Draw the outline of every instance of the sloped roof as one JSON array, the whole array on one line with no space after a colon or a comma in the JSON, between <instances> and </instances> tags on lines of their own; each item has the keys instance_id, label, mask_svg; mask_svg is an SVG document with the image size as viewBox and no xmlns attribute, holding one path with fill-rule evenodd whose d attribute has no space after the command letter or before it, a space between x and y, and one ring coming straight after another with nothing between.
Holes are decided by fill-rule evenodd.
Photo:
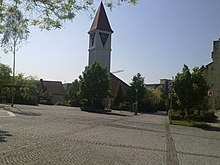
<instances>
[{"instance_id":1,"label":"sloped roof","mask_svg":"<svg viewBox=\"0 0 220 165\"><path fill-rule=\"evenodd\" d=\"M110 84L111 92L112 96L116 96L117 90L118 92L118 88L121 84L122 90L124 95L126 95L130 87L129 85L116 76L114 74L110 73Z\"/></svg>"},{"instance_id":2,"label":"sloped roof","mask_svg":"<svg viewBox=\"0 0 220 165\"><path fill-rule=\"evenodd\" d=\"M105 31L110 32L112 33L113 31L110 26L110 24L107 17L104 7L102 1L97 11L95 18L89 31L89 32L94 30L96 29Z\"/></svg>"},{"instance_id":3,"label":"sloped roof","mask_svg":"<svg viewBox=\"0 0 220 165\"><path fill-rule=\"evenodd\" d=\"M66 93L64 88L62 82L58 81L49 81L41 80L40 83L41 83L41 87L47 90L53 95L65 95Z\"/></svg>"},{"instance_id":4,"label":"sloped roof","mask_svg":"<svg viewBox=\"0 0 220 165\"><path fill-rule=\"evenodd\" d=\"M210 62L210 63L205 66L208 67L214 63L212 62Z\"/></svg>"}]
</instances>

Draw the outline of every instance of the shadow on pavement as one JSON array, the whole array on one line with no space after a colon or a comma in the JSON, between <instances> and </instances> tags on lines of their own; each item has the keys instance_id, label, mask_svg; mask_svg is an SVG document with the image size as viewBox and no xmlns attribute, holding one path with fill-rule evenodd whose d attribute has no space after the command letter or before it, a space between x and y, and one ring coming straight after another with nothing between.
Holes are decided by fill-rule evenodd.
<instances>
[{"instance_id":1,"label":"shadow on pavement","mask_svg":"<svg viewBox=\"0 0 220 165\"><path fill-rule=\"evenodd\" d=\"M152 114L162 116L167 116L166 111L158 111Z\"/></svg>"},{"instance_id":2,"label":"shadow on pavement","mask_svg":"<svg viewBox=\"0 0 220 165\"><path fill-rule=\"evenodd\" d=\"M5 142L7 142L6 138L12 136L8 131L4 131L0 130L0 143Z\"/></svg>"},{"instance_id":3,"label":"shadow on pavement","mask_svg":"<svg viewBox=\"0 0 220 165\"><path fill-rule=\"evenodd\" d=\"M130 116L132 115L123 114L111 112L106 112L108 113L102 113L108 115L123 116Z\"/></svg>"},{"instance_id":4,"label":"shadow on pavement","mask_svg":"<svg viewBox=\"0 0 220 165\"><path fill-rule=\"evenodd\" d=\"M98 111L100 112L96 111L86 111L84 112L92 113L101 114L108 115L121 116L130 116L132 115L123 114L119 112L119 113L110 112Z\"/></svg>"},{"instance_id":5,"label":"shadow on pavement","mask_svg":"<svg viewBox=\"0 0 220 165\"><path fill-rule=\"evenodd\" d=\"M142 114L157 115L158 116L167 116L166 111L157 111L155 112L139 112Z\"/></svg>"},{"instance_id":6,"label":"shadow on pavement","mask_svg":"<svg viewBox=\"0 0 220 165\"><path fill-rule=\"evenodd\" d=\"M25 112L22 111L18 112L13 112L13 113L21 115L30 116L41 116L41 114L39 113L29 112Z\"/></svg>"},{"instance_id":7,"label":"shadow on pavement","mask_svg":"<svg viewBox=\"0 0 220 165\"><path fill-rule=\"evenodd\" d=\"M203 128L201 129L208 131L213 131L220 132L220 127L215 127L212 126Z\"/></svg>"}]
</instances>

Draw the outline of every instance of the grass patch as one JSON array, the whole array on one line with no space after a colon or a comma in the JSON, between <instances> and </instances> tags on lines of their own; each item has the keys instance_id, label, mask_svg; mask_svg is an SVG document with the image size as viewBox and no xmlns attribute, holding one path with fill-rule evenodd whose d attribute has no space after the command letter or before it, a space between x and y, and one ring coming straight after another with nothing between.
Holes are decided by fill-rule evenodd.
<instances>
[{"instance_id":1,"label":"grass patch","mask_svg":"<svg viewBox=\"0 0 220 165\"><path fill-rule=\"evenodd\" d=\"M172 124L170 121L170 124L182 126L196 127L201 128L209 128L210 126L210 125L204 122L200 122L192 121L189 123L188 121L176 120L172 120Z\"/></svg>"}]
</instances>

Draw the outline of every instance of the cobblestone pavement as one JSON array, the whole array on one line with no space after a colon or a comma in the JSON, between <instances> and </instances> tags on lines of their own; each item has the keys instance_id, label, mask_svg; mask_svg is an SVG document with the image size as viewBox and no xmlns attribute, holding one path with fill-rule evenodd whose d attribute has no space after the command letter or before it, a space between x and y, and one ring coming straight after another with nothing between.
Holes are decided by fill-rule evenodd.
<instances>
[{"instance_id":1,"label":"cobblestone pavement","mask_svg":"<svg viewBox=\"0 0 220 165\"><path fill-rule=\"evenodd\" d=\"M187 127L171 125L170 127L172 134L172 138L175 144L175 146L179 162L179 163L184 165L186 164L213 165L220 165L220 123L218 120L218 123L209 123L213 126L210 128L204 129L192 127ZM219 111L215 114L220 117Z\"/></svg>"},{"instance_id":2,"label":"cobblestone pavement","mask_svg":"<svg viewBox=\"0 0 220 165\"><path fill-rule=\"evenodd\" d=\"M15 108L4 107L4 109L9 111L17 116L0 117L0 164L77 164L116 164L114 165L123 164L127 165L132 164L142 165L149 164L155 165L160 164L196 164L201 161L204 164L219 164L220 160L219 151L220 142L218 130L209 131L200 129L174 126L169 127L165 122L166 118L164 115L160 115L140 114L136 116L132 115L128 112L123 112L115 111L111 114L102 114L83 112L78 108L58 106L28 106L16 105Z\"/></svg>"}]
</instances>

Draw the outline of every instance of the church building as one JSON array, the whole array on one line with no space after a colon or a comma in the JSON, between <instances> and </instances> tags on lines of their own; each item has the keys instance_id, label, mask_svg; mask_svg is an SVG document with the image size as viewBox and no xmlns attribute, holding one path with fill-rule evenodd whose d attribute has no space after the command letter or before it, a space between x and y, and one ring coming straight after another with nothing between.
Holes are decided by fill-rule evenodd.
<instances>
[{"instance_id":1,"label":"church building","mask_svg":"<svg viewBox=\"0 0 220 165\"><path fill-rule=\"evenodd\" d=\"M103 67L106 67L108 71L108 75L110 76L110 82L111 94L114 98L120 86L122 87L123 93L125 95L130 87L129 86L128 84L127 84L110 72L111 58L111 40L113 31L108 20L102 1L97 11L91 27L88 33L89 35L89 47L88 52L89 50L89 56L88 65L92 64L96 61L100 63Z\"/></svg>"},{"instance_id":2,"label":"church building","mask_svg":"<svg viewBox=\"0 0 220 165\"><path fill-rule=\"evenodd\" d=\"M209 102L210 108L215 109L220 109L220 39L218 40L213 42L213 47L212 58L212 62L207 65L204 67L202 69L204 73L208 84L210 88L209 93L208 91L209 98Z\"/></svg>"}]
</instances>

